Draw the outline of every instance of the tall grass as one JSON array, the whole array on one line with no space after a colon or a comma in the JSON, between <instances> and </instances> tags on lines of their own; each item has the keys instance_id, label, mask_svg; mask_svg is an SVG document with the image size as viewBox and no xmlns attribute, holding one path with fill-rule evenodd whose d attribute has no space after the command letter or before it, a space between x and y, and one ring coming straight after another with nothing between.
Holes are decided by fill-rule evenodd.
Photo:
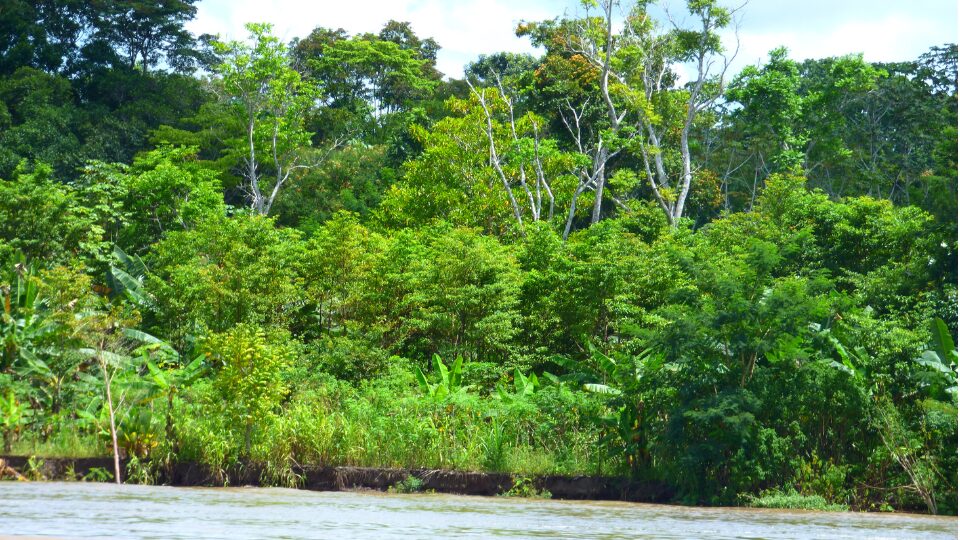
<instances>
[{"instance_id":1,"label":"tall grass","mask_svg":"<svg viewBox=\"0 0 960 540\"><path fill-rule=\"evenodd\" d=\"M504 472L524 475L596 473L596 425L570 411L593 406L583 402L584 395L549 388L529 402L505 403L494 397L465 394L437 402L419 393L413 385L400 394L390 381L351 387L340 382L298 394L278 415L260 419L249 456L242 456L241 434L221 421L209 408L215 405L199 399L178 405L178 459L197 461L219 469L245 460L268 464L272 476L290 479L282 474L284 464L438 469Z\"/></svg>"},{"instance_id":2,"label":"tall grass","mask_svg":"<svg viewBox=\"0 0 960 540\"><path fill-rule=\"evenodd\" d=\"M106 445L94 435L81 434L73 431L65 430L59 430L45 440L35 434L29 433L12 445L12 454L26 456L40 456L52 458L81 458L110 456L110 452Z\"/></svg>"},{"instance_id":3,"label":"tall grass","mask_svg":"<svg viewBox=\"0 0 960 540\"><path fill-rule=\"evenodd\" d=\"M528 398L504 401L496 396L470 392L438 400L422 393L410 373L397 371L389 376L356 386L331 378L317 380L293 393L279 410L257 419L248 453L244 429L228 421L223 404L203 381L186 390L174 401L172 440L165 436L166 403L161 401L153 411L154 422L138 423L138 430L151 425L159 445L146 456L136 456L159 463L196 462L210 467L215 477L226 482L228 469L254 462L264 467L263 483L294 486L300 481L295 472L299 466L349 466L501 472L524 476L547 474L597 474L598 427L592 419L599 417L601 403L593 396L559 387L544 387ZM17 454L72 458L110 455L106 445L94 435L81 435L66 426L43 442L34 437L19 441L14 449ZM616 474L621 464L609 459L600 473Z\"/></svg>"}]
</instances>

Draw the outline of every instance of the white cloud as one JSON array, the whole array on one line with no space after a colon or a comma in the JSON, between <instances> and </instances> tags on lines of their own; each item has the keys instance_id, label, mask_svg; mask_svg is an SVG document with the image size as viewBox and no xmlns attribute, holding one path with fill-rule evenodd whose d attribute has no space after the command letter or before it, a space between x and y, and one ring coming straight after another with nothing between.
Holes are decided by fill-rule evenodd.
<instances>
[{"instance_id":1,"label":"white cloud","mask_svg":"<svg viewBox=\"0 0 960 540\"><path fill-rule=\"evenodd\" d=\"M348 2L329 0L201 0L198 4L198 17L187 26L194 33L217 33L235 40L246 36L242 25L247 22L272 22L279 36L286 40L307 35L315 27L345 28L349 33L376 32L390 19L411 22L419 37L434 37L442 47L438 60L438 68L450 77L461 77L463 66L480 55L501 51L534 52L528 40L515 37L514 31L518 21L548 19L575 10L578 0L355 0ZM954 0L914 0L907 2L868 0L754 0L743 9L743 24L740 31L740 52L733 68L735 72L746 65L764 61L770 50L782 45L788 47L794 59L817 58L863 52L867 61L895 61L915 58L933 45L957 41L957 8ZM673 13L682 13L682 0L667 0Z\"/></svg>"},{"instance_id":2,"label":"white cloud","mask_svg":"<svg viewBox=\"0 0 960 540\"><path fill-rule=\"evenodd\" d=\"M529 41L515 37L514 30L520 20L537 20L549 18L562 14L564 1L542 0L488 0L484 1L418 0L357 0L350 2L323 0L310 1L278 0L267 2L260 0L202 0L198 5L198 16L187 28L196 33L218 33L228 38L237 39L244 37L243 23L252 22L273 22L277 34L286 40L307 35L314 27L345 28L349 33L376 32L390 19L410 22L420 38L433 37L442 47L438 60L438 69L450 76L461 77L463 66L481 54L501 51L532 52Z\"/></svg>"},{"instance_id":3,"label":"white cloud","mask_svg":"<svg viewBox=\"0 0 960 540\"><path fill-rule=\"evenodd\" d=\"M757 31L742 32L740 36L741 51L739 64L745 65L765 62L769 51L780 46L788 47L792 58L799 60L863 53L865 60L872 62L909 60L915 58L934 45L938 45L951 40L951 36L932 32L925 20L897 15L873 21L846 21L817 33L801 27L791 30L771 32Z\"/></svg>"}]
</instances>

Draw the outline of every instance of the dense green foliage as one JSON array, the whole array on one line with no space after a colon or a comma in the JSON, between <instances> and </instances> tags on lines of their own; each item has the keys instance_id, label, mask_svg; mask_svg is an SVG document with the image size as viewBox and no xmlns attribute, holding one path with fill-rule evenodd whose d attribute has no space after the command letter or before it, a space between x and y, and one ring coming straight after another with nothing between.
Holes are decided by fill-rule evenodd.
<instances>
[{"instance_id":1,"label":"dense green foliage","mask_svg":"<svg viewBox=\"0 0 960 540\"><path fill-rule=\"evenodd\" d=\"M293 464L338 464L503 471L525 476L549 473L619 475L666 483L684 503L957 511L957 273L956 46L936 47L912 63L870 64L855 56L796 62L778 48L765 66L748 67L723 89L713 73L685 86L666 68L654 93L636 72L720 53L716 34L731 14L712 0L689 1L690 15L705 22L701 30L664 30L646 16L647 2L634 6L616 40L598 16L522 24L518 30L546 51L541 58L507 54L478 58L463 80L444 80L435 67L437 44L393 20L377 35L321 28L286 46L265 25L249 25L249 41L225 43L185 32L195 2L33 2L0 14L0 420L5 450L35 454L110 453L112 431L123 454L137 458L137 478L177 461L200 461L221 472L247 460L266 464L270 482L296 485Z\"/></svg>"}]
</instances>

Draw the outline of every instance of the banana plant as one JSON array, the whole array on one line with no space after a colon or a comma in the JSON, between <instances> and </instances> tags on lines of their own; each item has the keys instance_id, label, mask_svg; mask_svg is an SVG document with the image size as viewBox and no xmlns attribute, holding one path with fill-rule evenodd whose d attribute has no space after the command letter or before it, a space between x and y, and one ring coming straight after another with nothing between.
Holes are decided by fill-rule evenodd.
<instances>
[{"instance_id":1,"label":"banana plant","mask_svg":"<svg viewBox=\"0 0 960 540\"><path fill-rule=\"evenodd\" d=\"M925 369L920 376L921 382L935 393L944 392L951 395L956 399L958 378L958 355L957 348L943 320L935 319L931 324L932 347L921 354L914 362ZM871 363L869 353L861 346L851 346L828 331L822 331L832 344L839 360L827 360L830 366L848 374L860 385L868 396L873 397L876 389L876 384L873 380L873 375L870 369Z\"/></svg>"},{"instance_id":2,"label":"banana plant","mask_svg":"<svg viewBox=\"0 0 960 540\"><path fill-rule=\"evenodd\" d=\"M133 386L141 392L135 402L140 405L148 406L152 409L154 403L159 399L165 399L166 405L164 424L164 432L168 441L175 444L173 414L174 397L183 389L205 373L204 356L200 355L186 365L181 365L181 356L168 342L137 329L127 328L122 330L125 337L142 345L133 350L132 357L141 359L142 363L138 371L142 374ZM133 436L145 437L150 436L140 415L138 421L128 425L124 423L121 431L125 432L132 426L133 434L121 433L121 439ZM127 418L133 418L129 412ZM142 448L136 443L135 447Z\"/></svg>"},{"instance_id":3,"label":"banana plant","mask_svg":"<svg viewBox=\"0 0 960 540\"><path fill-rule=\"evenodd\" d=\"M502 383L497 384L497 392L500 399L506 403L512 403L525 400L537 392L541 385L540 381L536 374L532 373L527 377L517 368L515 367L513 381L513 392L508 391L507 387Z\"/></svg>"},{"instance_id":4,"label":"banana plant","mask_svg":"<svg viewBox=\"0 0 960 540\"><path fill-rule=\"evenodd\" d=\"M48 315L48 302L41 294L35 275L35 269L26 263L22 256L15 266L8 282L0 282L0 297L3 303L0 319L0 371L7 369L32 353L39 352L43 342L57 330L58 326Z\"/></svg>"},{"instance_id":5,"label":"banana plant","mask_svg":"<svg viewBox=\"0 0 960 540\"><path fill-rule=\"evenodd\" d=\"M829 361L829 365L848 374L874 405L870 410L873 425L890 455L909 477L913 488L925 503L932 514L937 514L934 477L924 471L936 470L936 463L922 444L918 444L909 427L905 425L893 402L877 384L870 368L872 363L869 353L861 346L846 346L842 339L827 334L840 360ZM926 351L915 361L930 371L926 374L934 389L941 389L952 394L955 401L957 380L956 369L957 350L943 321L933 321L933 350Z\"/></svg>"},{"instance_id":6,"label":"banana plant","mask_svg":"<svg viewBox=\"0 0 960 540\"><path fill-rule=\"evenodd\" d=\"M36 384L44 399L44 407L48 408L51 414L55 415L59 413L65 400L64 393L69 395L71 387L70 383L82 368L81 362L75 360L75 355L66 354L63 350L57 353L44 354L45 360L33 353L23 350L20 356L26 361L14 371L19 375L32 381Z\"/></svg>"},{"instance_id":7,"label":"banana plant","mask_svg":"<svg viewBox=\"0 0 960 540\"><path fill-rule=\"evenodd\" d=\"M136 255L129 255L117 245L113 247L113 257L116 264L111 265L107 274L107 283L110 287L113 296L122 296L142 310L149 311L154 310L156 306L154 299L145 289L144 282L149 274L147 267L140 257Z\"/></svg>"},{"instance_id":8,"label":"banana plant","mask_svg":"<svg viewBox=\"0 0 960 540\"><path fill-rule=\"evenodd\" d=\"M13 441L20 431L22 427L26 422L29 415L29 411L28 407L17 400L12 389L9 389L6 395L0 399L0 429L2 429L3 443L3 451L6 453L11 453Z\"/></svg>"},{"instance_id":9,"label":"banana plant","mask_svg":"<svg viewBox=\"0 0 960 540\"><path fill-rule=\"evenodd\" d=\"M448 368L437 354L433 354L434 369L439 376L439 381L432 384L418 366L415 370L415 375L422 392L436 402L442 401L450 397L467 393L473 387L469 385L463 386L462 381L462 357L457 357L452 366Z\"/></svg>"},{"instance_id":10,"label":"banana plant","mask_svg":"<svg viewBox=\"0 0 960 540\"><path fill-rule=\"evenodd\" d=\"M915 360L918 364L926 369L921 375L921 381L935 393L942 391L952 396L956 401L958 393L958 353L957 348L943 320L937 319L931 322L932 348L923 352L920 357Z\"/></svg>"},{"instance_id":11,"label":"banana plant","mask_svg":"<svg viewBox=\"0 0 960 540\"><path fill-rule=\"evenodd\" d=\"M828 364L833 368L848 374L856 381L864 387L868 395L873 395L873 387L868 384L871 378L869 355L863 346L857 345L852 347L844 344L845 343L828 331L823 334L827 336L835 351L839 360L832 359L828 360Z\"/></svg>"},{"instance_id":12,"label":"banana plant","mask_svg":"<svg viewBox=\"0 0 960 540\"><path fill-rule=\"evenodd\" d=\"M134 354L151 347L172 351L170 347L154 337L140 331L124 327L125 321L116 319L111 312L88 310L75 315L78 327L83 327L88 346L77 349L76 352L92 361L98 370L103 382L103 406L107 409L114 462L115 481L121 484L120 456L118 440L118 426L117 417L124 402L126 392L130 387L125 388L118 397L113 394L113 387L116 376L135 367ZM131 352L131 342L145 343L140 347L136 348Z\"/></svg>"},{"instance_id":13,"label":"banana plant","mask_svg":"<svg viewBox=\"0 0 960 540\"><path fill-rule=\"evenodd\" d=\"M173 406L175 397L183 387L187 386L203 375L205 368L203 362L204 356L200 355L187 365L176 369L163 369L148 358L144 360L147 368L147 380L152 388L150 400L160 397L166 397L165 432L168 442L175 443L173 423Z\"/></svg>"},{"instance_id":14,"label":"banana plant","mask_svg":"<svg viewBox=\"0 0 960 540\"><path fill-rule=\"evenodd\" d=\"M611 455L626 455L631 474L636 475L649 465L650 458L647 446L647 419L650 413L647 409L647 378L665 366L663 356L647 349L636 355L608 356L588 343L588 349L591 353L591 362L577 363L565 358L561 363L569 372L566 378L581 381L583 390L606 397L610 413L600 419L605 430L599 442Z\"/></svg>"}]
</instances>

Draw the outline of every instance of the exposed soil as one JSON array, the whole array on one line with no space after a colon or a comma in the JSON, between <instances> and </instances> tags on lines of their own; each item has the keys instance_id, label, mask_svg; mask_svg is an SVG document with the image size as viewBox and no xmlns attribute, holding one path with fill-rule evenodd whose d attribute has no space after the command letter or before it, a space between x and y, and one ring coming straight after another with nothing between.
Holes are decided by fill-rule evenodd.
<instances>
[{"instance_id":1,"label":"exposed soil","mask_svg":"<svg viewBox=\"0 0 960 540\"><path fill-rule=\"evenodd\" d=\"M507 492L514 484L515 477L509 474L442 470L345 467L307 467L295 467L293 471L300 479L299 488L318 491L337 491L367 489L384 491L412 475L423 482L422 489L451 494L491 496ZM530 477L532 484L536 489L549 491L554 499L635 501L640 502L669 502L674 494L660 483L632 481L621 478L586 476L551 476ZM194 463L179 463L159 472L158 483L172 486L277 485L265 475L265 468L258 464L247 464L225 471L215 471L206 466ZM113 471L112 458L45 458L38 471L28 471L28 458L20 456L0 457L8 467L25 474L38 472L48 479L80 480L95 468Z\"/></svg>"}]
</instances>

